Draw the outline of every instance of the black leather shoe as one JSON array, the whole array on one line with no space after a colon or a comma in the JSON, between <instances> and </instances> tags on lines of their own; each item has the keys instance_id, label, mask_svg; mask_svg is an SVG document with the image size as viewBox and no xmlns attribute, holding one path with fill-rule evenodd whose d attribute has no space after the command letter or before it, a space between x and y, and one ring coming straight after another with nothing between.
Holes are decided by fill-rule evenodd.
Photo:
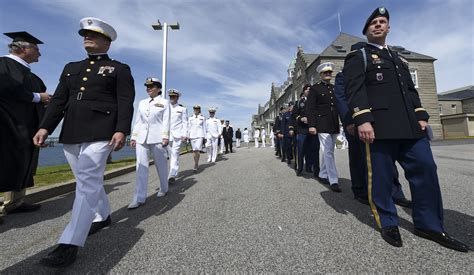
<instances>
[{"instance_id":1,"label":"black leather shoe","mask_svg":"<svg viewBox=\"0 0 474 275\"><path fill-rule=\"evenodd\" d=\"M393 199L393 200L395 204L400 206L403 207L408 208L412 208L412 202L409 200L405 198L400 198L402 199Z\"/></svg>"},{"instance_id":2,"label":"black leather shoe","mask_svg":"<svg viewBox=\"0 0 474 275\"><path fill-rule=\"evenodd\" d=\"M168 183L170 184L174 184L176 180L175 177L171 177L168 179Z\"/></svg>"},{"instance_id":3,"label":"black leather shoe","mask_svg":"<svg viewBox=\"0 0 474 275\"><path fill-rule=\"evenodd\" d=\"M8 214L19 213L31 212L36 211L41 209L41 205L39 204L32 204L24 202L21 205L14 209L7 211Z\"/></svg>"},{"instance_id":4,"label":"black leather shoe","mask_svg":"<svg viewBox=\"0 0 474 275\"><path fill-rule=\"evenodd\" d=\"M288 159L287 162L288 165L291 165L291 159Z\"/></svg>"},{"instance_id":5,"label":"black leather shoe","mask_svg":"<svg viewBox=\"0 0 474 275\"><path fill-rule=\"evenodd\" d=\"M283 157L281 160L281 162L285 162L286 161Z\"/></svg>"},{"instance_id":6,"label":"black leather shoe","mask_svg":"<svg viewBox=\"0 0 474 275\"><path fill-rule=\"evenodd\" d=\"M462 252L467 252L471 249L465 244L457 240L450 236L445 232L439 232L430 230L420 229L415 228L414 233L418 236L426 239L431 240L447 248Z\"/></svg>"},{"instance_id":7,"label":"black leather shoe","mask_svg":"<svg viewBox=\"0 0 474 275\"><path fill-rule=\"evenodd\" d=\"M40 263L45 266L52 267L66 267L72 264L76 259L78 247L74 245L64 244L59 244L55 249L44 258L40 260Z\"/></svg>"},{"instance_id":8,"label":"black leather shoe","mask_svg":"<svg viewBox=\"0 0 474 275\"><path fill-rule=\"evenodd\" d=\"M340 188L339 184L335 183L337 184L331 184L330 187L331 191L336 192L342 192L341 188Z\"/></svg>"},{"instance_id":9,"label":"black leather shoe","mask_svg":"<svg viewBox=\"0 0 474 275\"><path fill-rule=\"evenodd\" d=\"M327 185L328 185L330 184L328 179L326 178L322 178L318 176L317 179L320 183Z\"/></svg>"},{"instance_id":10,"label":"black leather shoe","mask_svg":"<svg viewBox=\"0 0 474 275\"><path fill-rule=\"evenodd\" d=\"M382 237L385 241L393 246L398 247L402 247L403 245L401 237L397 226L389 226L391 227L386 227L381 229L381 235Z\"/></svg>"},{"instance_id":11,"label":"black leather shoe","mask_svg":"<svg viewBox=\"0 0 474 275\"><path fill-rule=\"evenodd\" d=\"M296 176L301 177L302 175L302 171L297 170L296 175Z\"/></svg>"},{"instance_id":12,"label":"black leather shoe","mask_svg":"<svg viewBox=\"0 0 474 275\"><path fill-rule=\"evenodd\" d=\"M110 215L109 215L106 220L98 222L93 222L92 224L89 232L88 235L91 235L96 233L101 230L101 229L110 225L111 223L111 219Z\"/></svg>"},{"instance_id":13,"label":"black leather shoe","mask_svg":"<svg viewBox=\"0 0 474 275\"><path fill-rule=\"evenodd\" d=\"M313 173L313 170L310 168L306 168L305 171L309 173Z\"/></svg>"},{"instance_id":14,"label":"black leather shoe","mask_svg":"<svg viewBox=\"0 0 474 275\"><path fill-rule=\"evenodd\" d=\"M354 196L355 199L359 202L366 205L370 205L367 197L361 196Z\"/></svg>"}]
</instances>

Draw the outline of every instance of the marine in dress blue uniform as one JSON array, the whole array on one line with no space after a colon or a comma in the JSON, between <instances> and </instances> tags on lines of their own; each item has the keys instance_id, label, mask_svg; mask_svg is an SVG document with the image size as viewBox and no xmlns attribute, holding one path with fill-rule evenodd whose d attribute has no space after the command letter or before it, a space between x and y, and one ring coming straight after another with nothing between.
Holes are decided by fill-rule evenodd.
<instances>
[{"instance_id":1,"label":"marine in dress blue uniform","mask_svg":"<svg viewBox=\"0 0 474 275\"><path fill-rule=\"evenodd\" d=\"M84 37L84 47L89 55L86 59L76 62L72 62L66 65L60 77L60 81L42 122L34 138L35 145L44 147L44 141L50 132L51 134L64 117L59 142L64 144L64 152L76 179L76 193L70 222L65 229L58 242L58 247L41 261L42 264L55 267L60 267L72 264L75 260L78 248L84 246L87 236L96 232L111 223L110 215L111 211L107 196L103 187L103 177L107 158L111 151L121 149L125 143L125 136L130 133L133 113L133 103L135 94L133 78L129 66L109 58L107 52L112 41L116 39L117 35L113 27L100 19L89 17L81 20L79 34Z\"/></svg>"},{"instance_id":2,"label":"marine in dress blue uniform","mask_svg":"<svg viewBox=\"0 0 474 275\"><path fill-rule=\"evenodd\" d=\"M442 198L435 164L425 130L428 126L428 114L421 104L420 98L411 78L407 61L386 46L385 41L390 28L388 11L381 7L374 10L367 20L362 32L367 36L368 42L364 49L351 52L347 55L343 71L346 95L349 100L349 108L360 138L365 144L368 175L368 188L369 202L377 225L381 230L382 238L391 245L398 247L403 246L398 227L399 221L394 203L391 196L394 173L393 164L397 160L404 170L412 192L414 233L421 237L432 240L448 248L464 252L470 250L467 246L451 237L444 231Z\"/></svg>"},{"instance_id":3,"label":"marine in dress blue uniform","mask_svg":"<svg viewBox=\"0 0 474 275\"><path fill-rule=\"evenodd\" d=\"M291 113L288 108L282 115L282 116L279 129L280 129L280 133L279 134L281 138L282 156L281 161L283 162L287 161L288 164L291 164L292 154L291 140L294 133L294 128Z\"/></svg>"}]
</instances>

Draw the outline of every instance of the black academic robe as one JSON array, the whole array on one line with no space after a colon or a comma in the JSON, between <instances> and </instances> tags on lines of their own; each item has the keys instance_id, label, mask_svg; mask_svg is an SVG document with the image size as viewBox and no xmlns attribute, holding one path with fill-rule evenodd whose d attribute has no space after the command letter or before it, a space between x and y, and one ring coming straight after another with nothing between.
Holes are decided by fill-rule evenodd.
<instances>
[{"instance_id":1,"label":"black academic robe","mask_svg":"<svg viewBox=\"0 0 474 275\"><path fill-rule=\"evenodd\" d=\"M17 191L33 185L33 175L36 169L38 153L33 144L32 139L37 130L41 114L43 113L43 106L37 103L33 103L33 92L46 92L46 87L39 77L35 75L27 68L18 62L8 57L0 57L0 192L13 191Z\"/></svg>"}]
</instances>

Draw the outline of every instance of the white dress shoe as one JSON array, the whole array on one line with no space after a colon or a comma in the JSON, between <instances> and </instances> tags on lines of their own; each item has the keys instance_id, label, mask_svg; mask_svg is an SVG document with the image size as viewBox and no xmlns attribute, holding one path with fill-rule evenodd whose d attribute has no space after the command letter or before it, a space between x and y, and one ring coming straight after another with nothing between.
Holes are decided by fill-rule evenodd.
<instances>
[{"instance_id":1,"label":"white dress shoe","mask_svg":"<svg viewBox=\"0 0 474 275\"><path fill-rule=\"evenodd\" d=\"M166 196L167 193L159 191L157 194L157 196L158 198Z\"/></svg>"},{"instance_id":2,"label":"white dress shoe","mask_svg":"<svg viewBox=\"0 0 474 275\"><path fill-rule=\"evenodd\" d=\"M144 204L146 203L135 202L133 202L128 205L128 209L135 209L139 207Z\"/></svg>"}]
</instances>

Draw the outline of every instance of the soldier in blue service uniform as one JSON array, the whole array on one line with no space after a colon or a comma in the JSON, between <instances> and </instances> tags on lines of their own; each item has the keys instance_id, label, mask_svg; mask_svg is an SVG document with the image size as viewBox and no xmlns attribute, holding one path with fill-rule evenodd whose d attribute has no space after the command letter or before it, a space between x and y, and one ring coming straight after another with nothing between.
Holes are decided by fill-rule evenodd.
<instances>
[{"instance_id":1,"label":"soldier in blue service uniform","mask_svg":"<svg viewBox=\"0 0 474 275\"><path fill-rule=\"evenodd\" d=\"M107 196L103 187L103 177L107 157L112 150L119 150L125 145L125 138L130 132L133 113L133 103L135 94L134 83L129 66L109 58L107 54L112 41L116 39L117 35L113 27L100 19L88 17L81 20L79 33L83 38L83 45L89 56L84 60L70 63L66 65L60 77L60 81L42 122L33 140L36 146L44 146L44 142L48 135L53 132L62 118L64 118L60 135L59 142L64 143L64 153L75 176L76 182L76 192L70 221L58 241L59 245L51 253L40 261L44 265L55 267L63 267L72 264L76 258L78 247L83 247L88 236L111 224L110 215L111 211Z\"/></svg>"},{"instance_id":2,"label":"soldier in blue service uniform","mask_svg":"<svg viewBox=\"0 0 474 275\"><path fill-rule=\"evenodd\" d=\"M297 154L297 176L301 176L303 171L303 167L305 167L306 172L313 173L316 175L319 173L319 141L315 135L308 135L308 118L306 112L306 103L311 85L308 84L303 87L303 91L300 96L300 98L295 105L292 114L296 130Z\"/></svg>"},{"instance_id":3,"label":"soldier in blue service uniform","mask_svg":"<svg viewBox=\"0 0 474 275\"><path fill-rule=\"evenodd\" d=\"M280 130L279 135L281 139L282 155L281 162L285 162L285 161L289 164L291 164L292 155L292 151L291 140L294 133L293 126L293 124L291 114L288 107L288 109L284 109L283 111L279 129Z\"/></svg>"},{"instance_id":4,"label":"soldier in blue service uniform","mask_svg":"<svg viewBox=\"0 0 474 275\"><path fill-rule=\"evenodd\" d=\"M426 132L429 115L422 106L420 98L411 78L407 61L386 46L386 38L390 29L388 11L381 7L374 10L367 20L362 33L367 36L368 43L360 50L353 51L347 55L343 71L346 95L349 100L349 107L356 126L359 137L365 144L368 178L368 199L377 225L381 230L381 237L392 246L401 247L402 241L398 228L399 221L394 203L391 196L394 173L393 164L397 160L404 169L412 194L412 214L416 235L436 242L451 249L468 253L469 248L446 233L443 227L443 208L440 188L435 164Z\"/></svg>"}]
</instances>

